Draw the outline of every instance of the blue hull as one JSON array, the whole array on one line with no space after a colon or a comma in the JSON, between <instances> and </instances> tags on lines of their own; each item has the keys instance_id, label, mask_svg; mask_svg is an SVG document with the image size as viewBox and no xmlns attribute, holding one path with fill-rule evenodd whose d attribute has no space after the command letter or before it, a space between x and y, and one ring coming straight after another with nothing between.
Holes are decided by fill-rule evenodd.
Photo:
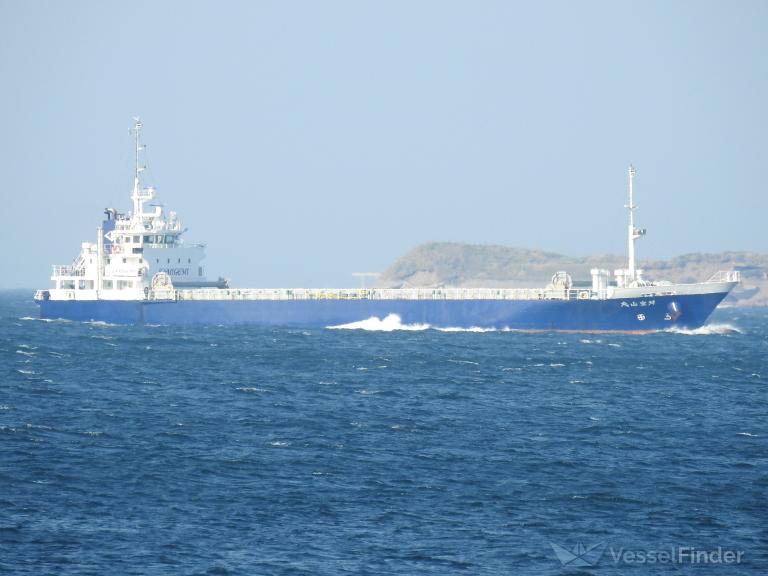
<instances>
[{"instance_id":1,"label":"blue hull","mask_svg":"<svg viewBox=\"0 0 768 576\"><path fill-rule=\"evenodd\" d=\"M195 324L248 324L317 327L337 326L396 313L404 324L424 324L444 328L486 328L530 330L611 331L651 331L674 327L690 329L701 327L728 292L692 295L657 296L652 300L637 299L621 300L379 300L283 300L154 301L39 301L41 318L104 322L118 324L184 325Z\"/></svg>"}]
</instances>

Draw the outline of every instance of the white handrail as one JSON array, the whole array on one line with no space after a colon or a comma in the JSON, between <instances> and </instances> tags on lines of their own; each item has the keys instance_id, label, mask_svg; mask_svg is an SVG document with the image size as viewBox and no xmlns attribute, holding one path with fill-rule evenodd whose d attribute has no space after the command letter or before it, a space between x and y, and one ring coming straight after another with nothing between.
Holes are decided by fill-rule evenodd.
<instances>
[{"instance_id":1,"label":"white handrail","mask_svg":"<svg viewBox=\"0 0 768 576\"><path fill-rule=\"evenodd\" d=\"M731 270L729 271L719 271L714 274L706 281L707 283L726 282L741 282L740 271Z\"/></svg>"},{"instance_id":2,"label":"white handrail","mask_svg":"<svg viewBox=\"0 0 768 576\"><path fill-rule=\"evenodd\" d=\"M562 289L450 288L353 289L225 289L206 288L202 289L177 289L175 299L180 300L572 300L578 299L585 300L596 298L598 294L587 288L566 290ZM151 292L148 297L153 300Z\"/></svg>"}]
</instances>

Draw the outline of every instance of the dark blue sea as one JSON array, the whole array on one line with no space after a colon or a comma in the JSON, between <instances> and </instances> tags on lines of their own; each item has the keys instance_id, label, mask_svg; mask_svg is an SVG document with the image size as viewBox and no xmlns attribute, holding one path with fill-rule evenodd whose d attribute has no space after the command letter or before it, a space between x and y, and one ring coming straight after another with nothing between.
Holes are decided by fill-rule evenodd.
<instances>
[{"instance_id":1,"label":"dark blue sea","mask_svg":"<svg viewBox=\"0 0 768 576\"><path fill-rule=\"evenodd\" d=\"M443 332L431 329L390 330L304 330L249 327L131 327L39 320L29 291L0 292L0 573L18 575L115 574L159 575L514 574L768 574L768 310L718 309L709 328L694 332L635 335L486 332Z\"/></svg>"}]
</instances>

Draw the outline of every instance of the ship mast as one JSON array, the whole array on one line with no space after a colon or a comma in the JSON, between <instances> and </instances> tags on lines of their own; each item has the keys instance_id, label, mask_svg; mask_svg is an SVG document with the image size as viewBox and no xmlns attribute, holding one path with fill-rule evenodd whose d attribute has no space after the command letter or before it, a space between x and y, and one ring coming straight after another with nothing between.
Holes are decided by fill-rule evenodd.
<instances>
[{"instance_id":1,"label":"ship mast","mask_svg":"<svg viewBox=\"0 0 768 576\"><path fill-rule=\"evenodd\" d=\"M636 269L636 253L635 244L636 240L647 233L645 229L636 228L634 222L634 211L638 206L634 204L633 193L633 181L636 171L631 164L628 169L628 187L629 203L625 206L629 211L628 240L628 265L626 277L627 284L640 279L641 271Z\"/></svg>"},{"instance_id":2,"label":"ship mast","mask_svg":"<svg viewBox=\"0 0 768 576\"><path fill-rule=\"evenodd\" d=\"M139 161L139 153L146 147L140 144L140 132L143 126L139 117L134 117L134 125L130 132L134 135L135 160L134 173L134 181L133 190L131 198L133 202L133 213L134 217L140 216L143 211L143 203L146 198L146 193L143 196L140 181L140 173L145 170L145 166L140 166Z\"/></svg>"}]
</instances>

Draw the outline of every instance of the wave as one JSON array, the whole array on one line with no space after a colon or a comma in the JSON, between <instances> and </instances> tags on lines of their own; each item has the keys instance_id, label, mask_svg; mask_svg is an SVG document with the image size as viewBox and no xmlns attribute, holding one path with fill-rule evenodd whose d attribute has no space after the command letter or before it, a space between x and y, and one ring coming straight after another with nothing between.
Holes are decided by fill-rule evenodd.
<instances>
[{"instance_id":1,"label":"wave","mask_svg":"<svg viewBox=\"0 0 768 576\"><path fill-rule=\"evenodd\" d=\"M433 326L427 323L422 323L404 324L399 315L392 313L381 319L375 316L368 319L340 325L328 326L327 329L341 329L390 332L393 331L413 331L434 330L447 333L462 332L482 333L499 331L500 330L495 328L473 327L441 327ZM509 331L506 328L501 331Z\"/></svg>"},{"instance_id":2,"label":"wave","mask_svg":"<svg viewBox=\"0 0 768 576\"><path fill-rule=\"evenodd\" d=\"M382 319L374 316L364 320L339 325L327 326L328 329L333 329L375 331L389 332L394 331L416 331L433 330L448 333L459 333L466 332L475 333L498 332L526 332L526 330L517 330L506 327L502 328L470 327L443 327L433 326L427 323L404 324L398 314L391 313ZM687 335L724 335L736 333L740 334L744 333L740 329L730 324L709 324L696 329L688 329L673 327L663 330L663 332ZM602 344L603 340L580 339L581 343L590 344L595 343ZM621 344L609 343L608 346L620 348Z\"/></svg>"},{"instance_id":3,"label":"wave","mask_svg":"<svg viewBox=\"0 0 768 576\"><path fill-rule=\"evenodd\" d=\"M724 335L737 333L738 334L744 333L738 328L730 324L709 324L699 328L693 329L686 329L674 327L665 330L665 332L677 334L690 335Z\"/></svg>"},{"instance_id":4,"label":"wave","mask_svg":"<svg viewBox=\"0 0 768 576\"><path fill-rule=\"evenodd\" d=\"M120 325L119 324L115 324L104 321L98 320L90 320L88 321L83 321L83 324L89 325L97 327L119 327Z\"/></svg>"},{"instance_id":5,"label":"wave","mask_svg":"<svg viewBox=\"0 0 768 576\"><path fill-rule=\"evenodd\" d=\"M371 317L365 320L339 325L326 327L330 329L340 329L390 332L395 330L418 331L425 330L430 328L430 324L403 324L400 317L396 314L389 314L383 320L376 317Z\"/></svg>"},{"instance_id":6,"label":"wave","mask_svg":"<svg viewBox=\"0 0 768 576\"><path fill-rule=\"evenodd\" d=\"M447 327L441 328L436 326L434 329L441 332L472 332L476 333L495 332L499 330L495 328L471 327L466 328L456 327Z\"/></svg>"}]
</instances>

